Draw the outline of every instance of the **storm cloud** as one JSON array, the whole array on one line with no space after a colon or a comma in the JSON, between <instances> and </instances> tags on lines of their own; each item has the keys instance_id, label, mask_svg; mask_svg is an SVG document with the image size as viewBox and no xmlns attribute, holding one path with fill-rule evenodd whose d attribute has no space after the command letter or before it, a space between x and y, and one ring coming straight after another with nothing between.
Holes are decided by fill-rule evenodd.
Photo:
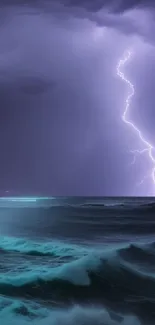
<instances>
[{"instance_id":1,"label":"storm cloud","mask_svg":"<svg viewBox=\"0 0 155 325\"><path fill-rule=\"evenodd\" d=\"M116 64L127 48L132 48L134 54L125 71L132 80L136 87L136 95L133 101L133 108L131 116L144 131L148 139L154 140L153 109L154 105L153 70L155 66L154 55L153 10L153 2L135 1L30 1L1 1L1 12L0 37L1 41L0 56L0 145L1 149L0 166L1 196L8 191L9 195L91 195L119 195L146 194L152 192L152 182L150 177L143 186L137 187L137 183L152 167L147 157L138 160L135 166L130 166L133 157L130 151L140 147L139 139L122 123L121 117L128 88L116 75Z\"/></svg>"}]
</instances>

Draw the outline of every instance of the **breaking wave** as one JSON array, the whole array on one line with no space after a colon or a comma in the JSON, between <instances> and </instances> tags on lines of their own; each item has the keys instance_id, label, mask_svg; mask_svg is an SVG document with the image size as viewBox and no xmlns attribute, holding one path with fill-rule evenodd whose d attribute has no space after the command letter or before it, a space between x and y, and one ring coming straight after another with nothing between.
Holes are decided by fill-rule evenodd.
<instances>
[{"instance_id":1,"label":"breaking wave","mask_svg":"<svg viewBox=\"0 0 155 325\"><path fill-rule=\"evenodd\" d=\"M15 301L12 305L11 303L8 308L4 308L1 315L1 320L4 325L12 324L13 325L28 325L30 322L34 325L74 325L72 324L81 325L118 325L118 320L123 325L140 325L140 323L136 317L132 316L128 316L124 317L120 315L113 313L109 313L103 308L96 307L92 306L92 308L83 307L77 305L67 310L60 310L50 311L42 309L37 308L27 307L25 305ZM26 317L21 318L15 316L23 315Z\"/></svg>"},{"instance_id":2,"label":"breaking wave","mask_svg":"<svg viewBox=\"0 0 155 325\"><path fill-rule=\"evenodd\" d=\"M66 243L65 245L64 241L61 245L60 241L50 241L48 242L28 240L27 238L23 238L9 237L5 236L7 237L0 237L0 252L7 253L5 254L14 252L35 256L42 256L65 257L69 257L74 258L79 257L87 252L87 249L82 246L76 245L74 244L70 245Z\"/></svg>"},{"instance_id":3,"label":"breaking wave","mask_svg":"<svg viewBox=\"0 0 155 325\"><path fill-rule=\"evenodd\" d=\"M56 245L51 243L49 244L43 244L31 241L27 241L22 239L14 239L14 245L12 239L5 237L0 241L1 253L1 260L4 258L3 251L10 253L16 250L16 257L22 253L28 255L34 254L48 258L48 264L42 262L42 266L36 265L30 265L22 271L19 269L1 274L0 281L0 294L6 297L14 299L26 299L30 301L41 301L47 302L49 306L53 307L53 302L59 306L63 305L68 308L76 304L87 304L89 300L93 304L105 306L108 310L112 310L118 314L121 310L124 314L133 313L141 320L142 324L153 324L150 322L155 322L154 310L155 306L155 243L136 245L132 244L128 245L123 245L116 248L102 248L96 251L77 247L73 245L68 245L64 246L60 243ZM69 251L72 256L76 253L76 258L71 261L64 262L55 268L52 260L50 260L50 256L61 257L68 257ZM96 319L95 324L100 324ZM36 250L33 249L36 244ZM102 324L109 324L103 322Z\"/></svg>"}]
</instances>

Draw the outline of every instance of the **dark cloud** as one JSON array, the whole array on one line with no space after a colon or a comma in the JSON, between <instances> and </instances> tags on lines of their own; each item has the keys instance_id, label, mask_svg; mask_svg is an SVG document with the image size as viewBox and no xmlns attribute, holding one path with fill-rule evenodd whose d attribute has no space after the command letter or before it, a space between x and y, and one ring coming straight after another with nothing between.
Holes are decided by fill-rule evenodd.
<instances>
[{"instance_id":1,"label":"dark cloud","mask_svg":"<svg viewBox=\"0 0 155 325\"><path fill-rule=\"evenodd\" d=\"M131 45L137 50L137 64L133 65L136 59L132 60L133 70L131 74L134 80L134 72L138 71L139 59L143 52L144 42L140 39L139 34L150 38L151 24L151 19L137 10L126 11L120 14L125 8L132 8L136 4L125 1L60 1L14 1L13 5L7 0L3 4L11 6L3 10L3 20L0 27L1 46L0 51L0 146L1 150L0 169L1 190L8 190L12 193L25 194L74 195L113 195L130 194L136 179L141 175L135 171L129 179L128 166L132 158L128 152L127 143L132 150L130 138L131 133L122 125L121 116L127 87L116 78L116 65L124 50Z\"/></svg>"},{"instance_id":2,"label":"dark cloud","mask_svg":"<svg viewBox=\"0 0 155 325\"><path fill-rule=\"evenodd\" d=\"M19 81L17 85L17 88L19 88L19 91L24 92L22 93L33 95L37 95L45 92L54 88L56 84L53 82L48 82L47 80L36 78L38 77L33 76L29 77L24 77L20 80Z\"/></svg>"},{"instance_id":3,"label":"dark cloud","mask_svg":"<svg viewBox=\"0 0 155 325\"><path fill-rule=\"evenodd\" d=\"M79 6L84 8L90 11L98 11L104 8L108 8L112 11L121 12L138 7L154 7L155 5L155 1L153 0L109 0L95 0L97 1L91 0L62 0L61 2L69 6Z\"/></svg>"},{"instance_id":4,"label":"dark cloud","mask_svg":"<svg viewBox=\"0 0 155 325\"><path fill-rule=\"evenodd\" d=\"M53 8L58 6L58 3L60 3L66 7L80 7L85 9L89 11L98 11L104 8L108 8L112 10L113 11L121 12L127 10L138 7L147 7L154 8L155 6L155 1L153 0L125 0L127 1L121 0L69 0L58 0L60 1L54 0L13 0L15 1L7 0L1 0L0 3L1 7L4 6L25 6L30 6L39 7L37 8L45 7L43 8L49 7Z\"/></svg>"},{"instance_id":5,"label":"dark cloud","mask_svg":"<svg viewBox=\"0 0 155 325\"><path fill-rule=\"evenodd\" d=\"M77 18L82 20L83 19L87 19L100 26L104 26L109 28L113 28L119 30L124 33L129 34L138 34L147 39L151 39L150 35L149 37L150 32L148 29L148 25L145 29L141 27L141 23L145 23L146 18L142 16L142 20L138 15L134 20L131 15L130 17L125 15L132 9L153 8L155 7L155 2L151 0L145 1L147 0L129 0L127 1L119 0L58 0L60 1L54 0L31 0L33 1L27 0L17 0L12 3L10 0L0 1L1 7L7 7L7 9L1 10L1 17L2 15L1 24L6 25L9 19L12 19L11 15L20 16L33 16L33 17L46 14L49 15L49 19L54 18L58 19L60 25L60 21L66 20L66 25L69 24L69 19ZM13 46L10 42L9 47ZM8 7L11 7L9 12ZM152 23L152 18L150 20ZM72 26L70 24L69 28Z\"/></svg>"},{"instance_id":6,"label":"dark cloud","mask_svg":"<svg viewBox=\"0 0 155 325\"><path fill-rule=\"evenodd\" d=\"M100 10L104 8L109 8L113 11L117 11L120 12L134 8L139 7L155 7L155 1L153 0L125 0L127 1L121 0L95 0L97 1L91 0L62 0L60 1L66 5L73 6L80 6L88 10L92 11L96 11Z\"/></svg>"}]
</instances>

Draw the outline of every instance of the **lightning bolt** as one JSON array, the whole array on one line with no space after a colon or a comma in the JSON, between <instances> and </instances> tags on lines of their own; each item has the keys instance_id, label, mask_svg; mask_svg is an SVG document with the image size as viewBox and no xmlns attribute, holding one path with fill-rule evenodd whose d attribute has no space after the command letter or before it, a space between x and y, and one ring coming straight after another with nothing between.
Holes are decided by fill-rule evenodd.
<instances>
[{"instance_id":1,"label":"lightning bolt","mask_svg":"<svg viewBox=\"0 0 155 325\"><path fill-rule=\"evenodd\" d=\"M129 89L129 92L125 101L125 107L123 112L122 117L123 122L127 124L138 136L140 140L144 146L144 150L134 150L130 151L134 154L134 159L132 163L133 164L135 163L137 155L147 153L150 160L153 165L152 169L148 176L144 176L144 179L138 184L141 185L147 177L151 177L154 185L155 183L155 159L153 156L153 152L154 148L152 144L147 141L143 135L141 130L131 121L128 119L128 115L130 108L132 99L135 94L135 90L134 86L131 82L131 81L127 79L122 71L122 67L129 61L132 55L132 51L128 50L124 53L124 57L120 59L117 65L117 74L127 85Z\"/></svg>"}]
</instances>

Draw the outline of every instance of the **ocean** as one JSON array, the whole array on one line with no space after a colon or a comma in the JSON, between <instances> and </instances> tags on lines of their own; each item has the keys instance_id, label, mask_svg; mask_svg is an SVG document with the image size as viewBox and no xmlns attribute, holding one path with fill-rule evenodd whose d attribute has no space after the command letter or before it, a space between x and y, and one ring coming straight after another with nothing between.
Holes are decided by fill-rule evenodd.
<instances>
[{"instance_id":1,"label":"ocean","mask_svg":"<svg viewBox=\"0 0 155 325\"><path fill-rule=\"evenodd\" d=\"M2 325L61 325L155 325L155 198L149 198L8 198L0 198L0 320Z\"/></svg>"}]
</instances>

